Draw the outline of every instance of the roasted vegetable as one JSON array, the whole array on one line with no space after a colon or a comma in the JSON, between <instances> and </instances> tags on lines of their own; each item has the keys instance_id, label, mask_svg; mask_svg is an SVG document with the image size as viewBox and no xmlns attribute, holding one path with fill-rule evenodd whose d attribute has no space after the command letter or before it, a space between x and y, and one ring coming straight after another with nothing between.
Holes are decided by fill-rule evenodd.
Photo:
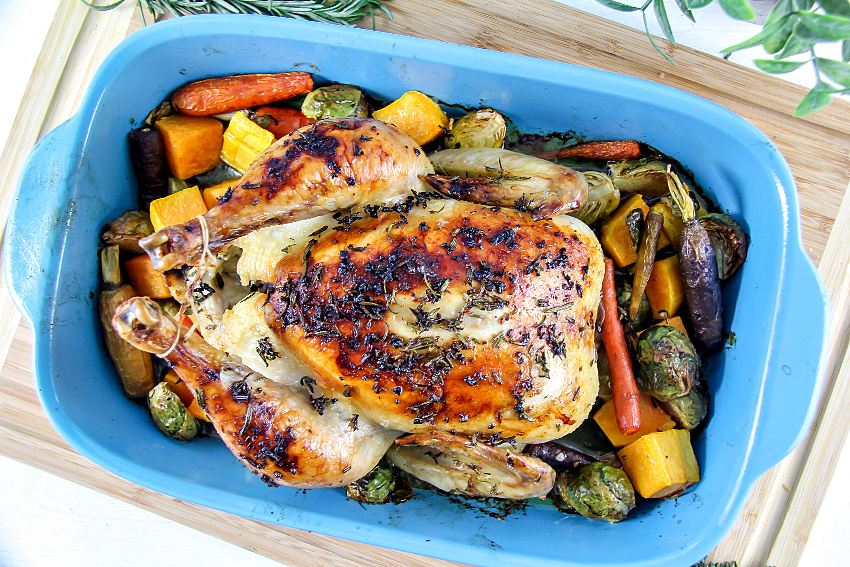
<instances>
[{"instance_id":1,"label":"roasted vegetable","mask_svg":"<svg viewBox=\"0 0 850 567\"><path fill-rule=\"evenodd\" d=\"M635 269L634 279L628 312L630 320L635 320L639 314L646 287L651 275L663 223L663 214L650 210L647 214L644 229L642 233Z\"/></svg>"},{"instance_id":2,"label":"roasted vegetable","mask_svg":"<svg viewBox=\"0 0 850 567\"><path fill-rule=\"evenodd\" d=\"M160 382L148 393L148 404L153 420L161 431L176 440L187 441L196 437L200 430L200 426L198 422L187 410L176 393L172 391L166 382Z\"/></svg>"},{"instance_id":3,"label":"roasted vegetable","mask_svg":"<svg viewBox=\"0 0 850 567\"><path fill-rule=\"evenodd\" d=\"M223 127L221 122L214 118L206 117L186 116L179 113L159 119L155 125L162 135L167 163L172 175L182 180L210 170L217 166L220 162L219 154L222 148L222 137Z\"/></svg>"},{"instance_id":4,"label":"roasted vegetable","mask_svg":"<svg viewBox=\"0 0 850 567\"><path fill-rule=\"evenodd\" d=\"M167 192L167 183L170 175L166 161L165 148L162 135L158 129L147 126L131 130L128 136L130 156L137 181L139 205L143 210L147 208L152 200L165 196Z\"/></svg>"},{"instance_id":5,"label":"roasted vegetable","mask_svg":"<svg viewBox=\"0 0 850 567\"><path fill-rule=\"evenodd\" d=\"M346 496L351 499L372 504L382 504L391 501L398 503L406 501L408 491L404 490L405 483L399 481L399 476L394 466L384 458L380 463L373 468L369 473L359 479L348 484L345 488ZM402 490L396 491L397 487Z\"/></svg>"},{"instance_id":6,"label":"roasted vegetable","mask_svg":"<svg viewBox=\"0 0 850 567\"><path fill-rule=\"evenodd\" d=\"M123 250L139 254L144 253L143 249L139 246L138 241L154 232L148 212L137 210L130 210L105 225L102 239L105 245L116 245Z\"/></svg>"},{"instance_id":7,"label":"roasted vegetable","mask_svg":"<svg viewBox=\"0 0 850 567\"><path fill-rule=\"evenodd\" d=\"M746 260L748 245L748 238L742 227L728 215L717 213L710 213L699 217L699 222L707 231L712 243L718 268L718 275L721 280L728 279Z\"/></svg>"},{"instance_id":8,"label":"roasted vegetable","mask_svg":"<svg viewBox=\"0 0 850 567\"><path fill-rule=\"evenodd\" d=\"M224 136L220 154L221 160L241 174L243 174L262 152L274 142L275 138L273 133L264 129L249 119L244 112L237 112L230 121Z\"/></svg>"},{"instance_id":9,"label":"roasted vegetable","mask_svg":"<svg viewBox=\"0 0 850 567\"><path fill-rule=\"evenodd\" d=\"M620 202L620 194L606 174L594 171L584 171L588 186L587 198L584 204L579 210L568 213L589 225L604 220L616 210Z\"/></svg>"},{"instance_id":10,"label":"roasted vegetable","mask_svg":"<svg viewBox=\"0 0 850 567\"><path fill-rule=\"evenodd\" d=\"M210 421L204 409L200 407L198 401L187 385L179 377L175 371L169 370L163 378L163 382L167 383L169 387L179 398L181 402L187 409L190 415L200 421Z\"/></svg>"},{"instance_id":11,"label":"roasted vegetable","mask_svg":"<svg viewBox=\"0 0 850 567\"><path fill-rule=\"evenodd\" d=\"M723 311L719 276L713 245L707 231L695 216L694 205L687 190L676 175L672 172L667 175L671 194L682 213L684 224L680 242L679 260L685 297L689 313L695 341L710 351L721 347L723 340Z\"/></svg>"},{"instance_id":12,"label":"roasted vegetable","mask_svg":"<svg viewBox=\"0 0 850 567\"><path fill-rule=\"evenodd\" d=\"M622 201L614 213L602 222L600 233L600 242L606 255L614 261L617 267L621 268L633 264L637 259L636 247L633 246L633 238L627 223L627 218L633 211L638 210L644 215L650 210L641 195L632 195Z\"/></svg>"},{"instance_id":13,"label":"roasted vegetable","mask_svg":"<svg viewBox=\"0 0 850 567\"><path fill-rule=\"evenodd\" d=\"M648 330L640 336L637 349L637 358L638 364L637 381L642 391L662 402L687 394L699 378L700 358L690 339L679 330L671 326L659 325Z\"/></svg>"},{"instance_id":14,"label":"roasted vegetable","mask_svg":"<svg viewBox=\"0 0 850 567\"><path fill-rule=\"evenodd\" d=\"M639 430L630 434L623 434L619 428L614 407L613 400L604 403L593 415L593 419L606 436L614 447L622 447L649 433L668 430L673 428L677 425L652 397L639 391L638 401L641 417L641 425Z\"/></svg>"},{"instance_id":15,"label":"roasted vegetable","mask_svg":"<svg viewBox=\"0 0 850 567\"><path fill-rule=\"evenodd\" d=\"M308 117L299 110L291 108L284 108L269 106L265 106L255 110L252 120L263 128L271 132L277 140L278 139L305 125L312 123L316 120Z\"/></svg>"},{"instance_id":16,"label":"roasted vegetable","mask_svg":"<svg viewBox=\"0 0 850 567\"><path fill-rule=\"evenodd\" d=\"M141 254L130 259L125 262L125 267L130 282L135 290L135 295L149 297L155 299L166 299L172 297L165 279L164 275L160 272L153 268L152 262L150 258L147 254Z\"/></svg>"},{"instance_id":17,"label":"roasted vegetable","mask_svg":"<svg viewBox=\"0 0 850 567\"><path fill-rule=\"evenodd\" d=\"M183 223L207 212L207 208L198 187L194 186L152 202L150 208L150 217L153 228L156 232L167 226Z\"/></svg>"},{"instance_id":18,"label":"roasted vegetable","mask_svg":"<svg viewBox=\"0 0 850 567\"><path fill-rule=\"evenodd\" d=\"M678 256L671 256L654 263L646 289L645 294L652 309L652 315L657 319L665 319L677 313L685 299L684 290Z\"/></svg>"},{"instance_id":19,"label":"roasted vegetable","mask_svg":"<svg viewBox=\"0 0 850 567\"><path fill-rule=\"evenodd\" d=\"M528 455L539 459L548 464L557 470L572 470L580 466L590 464L598 460L587 454L572 447L568 447L558 442L554 441L550 442L530 445L526 452Z\"/></svg>"},{"instance_id":20,"label":"roasted vegetable","mask_svg":"<svg viewBox=\"0 0 850 567\"><path fill-rule=\"evenodd\" d=\"M634 507L636 498L633 486L625 472L617 468L598 462L580 467L576 472L559 473L556 482L556 490L561 499L578 513L590 519L598 519L613 522L621 522Z\"/></svg>"},{"instance_id":21,"label":"roasted vegetable","mask_svg":"<svg viewBox=\"0 0 850 567\"><path fill-rule=\"evenodd\" d=\"M661 406L673 419L679 426L685 429L691 430L697 427L707 416L709 403L708 393L704 381L700 381L690 389L686 395L674 398L667 401L661 402Z\"/></svg>"},{"instance_id":22,"label":"roasted vegetable","mask_svg":"<svg viewBox=\"0 0 850 567\"><path fill-rule=\"evenodd\" d=\"M626 473L637 491L645 498L673 498L678 496L689 486L699 481L699 469L690 440L690 432L682 429L672 429L667 431L648 434L620 450L618 455Z\"/></svg>"},{"instance_id":23,"label":"roasted vegetable","mask_svg":"<svg viewBox=\"0 0 850 567\"><path fill-rule=\"evenodd\" d=\"M287 72L272 74L251 74L207 79L191 83L180 88L172 95L171 101L174 108L181 113L192 116L211 116L262 105L291 98L298 95L309 93L313 87L312 75L304 72Z\"/></svg>"},{"instance_id":24,"label":"roasted vegetable","mask_svg":"<svg viewBox=\"0 0 850 567\"><path fill-rule=\"evenodd\" d=\"M448 115L432 100L421 92L415 91L409 91L387 106L372 113L373 118L392 124L397 128L411 137L420 146L432 141L444 133L449 123Z\"/></svg>"},{"instance_id":25,"label":"roasted vegetable","mask_svg":"<svg viewBox=\"0 0 850 567\"><path fill-rule=\"evenodd\" d=\"M600 346L597 350L597 367L599 384L598 397L606 402L612 398L610 370L607 354L604 350L604 346Z\"/></svg>"},{"instance_id":26,"label":"roasted vegetable","mask_svg":"<svg viewBox=\"0 0 850 567\"><path fill-rule=\"evenodd\" d=\"M222 199L236 184L239 178L234 178L205 188L203 192L203 200L206 207L210 209L217 205L220 199Z\"/></svg>"},{"instance_id":27,"label":"roasted vegetable","mask_svg":"<svg viewBox=\"0 0 850 567\"><path fill-rule=\"evenodd\" d=\"M610 172L613 184L622 193L638 193L646 197L655 197L664 195L669 192L666 175L669 165L653 157L634 160L621 161L611 165Z\"/></svg>"},{"instance_id":28,"label":"roasted vegetable","mask_svg":"<svg viewBox=\"0 0 850 567\"><path fill-rule=\"evenodd\" d=\"M301 112L310 119L321 119L353 116L368 117L369 106L364 94L360 89L352 85L340 84L334 84L317 88L309 93L305 98L301 107Z\"/></svg>"},{"instance_id":29,"label":"roasted vegetable","mask_svg":"<svg viewBox=\"0 0 850 567\"><path fill-rule=\"evenodd\" d=\"M641 156L640 144L635 141L594 141L579 144L549 152L541 153L535 155L544 159L562 159L574 157L615 161L636 159Z\"/></svg>"},{"instance_id":30,"label":"roasted vegetable","mask_svg":"<svg viewBox=\"0 0 850 567\"><path fill-rule=\"evenodd\" d=\"M636 315L631 318L632 331L640 331L645 329L653 322L653 312L648 298L645 293L640 301ZM617 299L619 308L624 312L628 312L632 299L632 285L624 278L620 278L617 284Z\"/></svg>"},{"instance_id":31,"label":"roasted vegetable","mask_svg":"<svg viewBox=\"0 0 850 567\"><path fill-rule=\"evenodd\" d=\"M678 249L683 223L682 219L676 215L672 208L667 203L659 202L653 205L649 210L658 212L664 217L662 231L662 235L659 241L658 250L671 243L676 251Z\"/></svg>"},{"instance_id":32,"label":"roasted vegetable","mask_svg":"<svg viewBox=\"0 0 850 567\"><path fill-rule=\"evenodd\" d=\"M507 132L507 125L503 115L492 109L482 109L467 114L454 122L445 141L445 148L478 148L482 147L501 148Z\"/></svg>"},{"instance_id":33,"label":"roasted vegetable","mask_svg":"<svg viewBox=\"0 0 850 567\"><path fill-rule=\"evenodd\" d=\"M156 383L150 354L137 349L119 337L113 328L111 321L117 307L125 301L137 295L136 290L130 285L122 284L119 260L119 249L117 245L104 247L101 251L101 268L103 280L103 288L99 296L98 307L106 345L122 383L126 396L133 398L140 398L146 396Z\"/></svg>"}]
</instances>

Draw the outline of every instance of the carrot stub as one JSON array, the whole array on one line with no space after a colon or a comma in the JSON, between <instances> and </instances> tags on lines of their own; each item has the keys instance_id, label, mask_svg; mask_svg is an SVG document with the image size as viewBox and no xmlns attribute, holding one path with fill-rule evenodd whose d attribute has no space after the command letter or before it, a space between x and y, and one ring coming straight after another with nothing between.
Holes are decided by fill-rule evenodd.
<instances>
[{"instance_id":1,"label":"carrot stub","mask_svg":"<svg viewBox=\"0 0 850 567\"><path fill-rule=\"evenodd\" d=\"M598 159L612 160L616 161L619 160L636 159L641 157L641 151L639 143L635 141L600 141L596 142L589 142L535 155L543 159L559 159L572 157Z\"/></svg>"},{"instance_id":2,"label":"carrot stub","mask_svg":"<svg viewBox=\"0 0 850 567\"><path fill-rule=\"evenodd\" d=\"M631 359L622 325L619 320L613 271L614 265L611 259L605 257L605 268L602 297L605 314L602 326L602 338L609 361L614 408L619 429L622 433L627 435L637 432L641 426L639 399L640 393L634 377Z\"/></svg>"},{"instance_id":3,"label":"carrot stub","mask_svg":"<svg viewBox=\"0 0 850 567\"><path fill-rule=\"evenodd\" d=\"M250 74L208 79L191 83L180 88L172 95L172 105L178 111L189 116L210 116L267 104L307 93L313 90L313 81L310 73L300 72L287 72L272 74Z\"/></svg>"},{"instance_id":4,"label":"carrot stub","mask_svg":"<svg viewBox=\"0 0 850 567\"><path fill-rule=\"evenodd\" d=\"M313 123L316 120L308 117L299 110L291 108L284 108L265 106L255 111L255 118L268 120L268 124L263 127L273 133L276 139L280 138L303 126Z\"/></svg>"}]
</instances>

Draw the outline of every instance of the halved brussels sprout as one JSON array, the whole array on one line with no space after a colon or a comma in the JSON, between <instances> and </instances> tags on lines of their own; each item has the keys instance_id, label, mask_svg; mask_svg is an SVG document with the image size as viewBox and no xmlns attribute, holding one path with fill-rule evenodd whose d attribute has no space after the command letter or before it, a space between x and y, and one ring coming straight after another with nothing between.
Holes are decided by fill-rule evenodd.
<instances>
[{"instance_id":1,"label":"halved brussels sprout","mask_svg":"<svg viewBox=\"0 0 850 567\"><path fill-rule=\"evenodd\" d=\"M152 418L162 432L176 440L185 441L193 439L200 431L199 423L187 410L177 395L168 386L166 382L160 382L148 393L148 403Z\"/></svg>"},{"instance_id":2,"label":"halved brussels sprout","mask_svg":"<svg viewBox=\"0 0 850 567\"><path fill-rule=\"evenodd\" d=\"M693 345L686 335L674 327L660 325L651 328L642 334L637 349L638 370L637 379L638 384L643 391L660 401L667 401L687 394L699 378L700 358Z\"/></svg>"},{"instance_id":3,"label":"halved brussels sprout","mask_svg":"<svg viewBox=\"0 0 850 567\"><path fill-rule=\"evenodd\" d=\"M721 280L728 279L743 264L746 259L748 247L748 237L739 223L728 215L719 213L710 213L699 217L699 221L709 234L715 254L718 268L718 274Z\"/></svg>"},{"instance_id":4,"label":"halved brussels sprout","mask_svg":"<svg viewBox=\"0 0 850 567\"><path fill-rule=\"evenodd\" d=\"M653 312L649 302L648 298L645 293L641 299L637 315L632 322L632 329L635 331L640 331L645 329L651 325L653 320ZM631 302L632 291L633 287L627 280L623 279L618 281L616 286L617 294L618 307L628 313Z\"/></svg>"},{"instance_id":5,"label":"halved brussels sprout","mask_svg":"<svg viewBox=\"0 0 850 567\"><path fill-rule=\"evenodd\" d=\"M639 193L647 197L655 197L665 195L669 192L666 173L669 164L651 157L634 160L626 160L613 163L610 167L611 178L614 185L618 190L624 193Z\"/></svg>"},{"instance_id":6,"label":"halved brussels sprout","mask_svg":"<svg viewBox=\"0 0 850 567\"><path fill-rule=\"evenodd\" d=\"M507 126L504 117L498 112L492 109L481 109L467 114L455 121L452 126L450 132L445 141L445 147L450 148L478 148L482 147L501 148L507 132Z\"/></svg>"},{"instance_id":7,"label":"halved brussels sprout","mask_svg":"<svg viewBox=\"0 0 850 567\"><path fill-rule=\"evenodd\" d=\"M580 467L576 472L563 472L558 474L556 482L556 492L562 501L581 515L591 519L598 519L614 522L622 521L635 506L636 500L634 489L626 474L623 470L598 462Z\"/></svg>"},{"instance_id":8,"label":"halved brussels sprout","mask_svg":"<svg viewBox=\"0 0 850 567\"><path fill-rule=\"evenodd\" d=\"M354 116L368 117L368 104L362 91L355 86L343 84L334 84L315 89L308 94L302 104L301 111L307 117L319 120L320 119Z\"/></svg>"},{"instance_id":9,"label":"halved brussels sprout","mask_svg":"<svg viewBox=\"0 0 850 567\"><path fill-rule=\"evenodd\" d=\"M412 496L412 492L409 486L401 479L392 463L382 459L369 473L357 480L350 483L345 487L346 495L350 499L373 504L381 504L389 502L399 503L409 500Z\"/></svg>"},{"instance_id":10,"label":"halved brussels sprout","mask_svg":"<svg viewBox=\"0 0 850 567\"><path fill-rule=\"evenodd\" d=\"M588 190L586 202L580 209L569 214L590 225L605 219L620 205L620 192L614 185L610 177L604 173L593 171L585 171L584 174L588 184Z\"/></svg>"},{"instance_id":11,"label":"halved brussels sprout","mask_svg":"<svg viewBox=\"0 0 850 567\"><path fill-rule=\"evenodd\" d=\"M668 401L660 402L662 409L681 427L685 429L691 430L695 428L704 420L708 413L709 401L708 391L703 381L699 381L686 395L674 398Z\"/></svg>"}]
</instances>

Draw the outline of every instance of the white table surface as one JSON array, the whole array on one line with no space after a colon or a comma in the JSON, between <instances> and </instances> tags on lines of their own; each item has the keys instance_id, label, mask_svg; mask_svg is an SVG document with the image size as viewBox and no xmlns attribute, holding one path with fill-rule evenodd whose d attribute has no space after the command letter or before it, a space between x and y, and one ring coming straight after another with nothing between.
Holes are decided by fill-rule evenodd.
<instances>
[{"instance_id":1,"label":"white table surface","mask_svg":"<svg viewBox=\"0 0 850 567\"><path fill-rule=\"evenodd\" d=\"M178 565L280 567L285 558L274 561L136 507L0 455L0 567L106 567L150 567ZM6 78L0 94L0 141L5 141L14 115L8 110L17 108L49 24L48 15L52 15L59 0L0 0L0 70ZM837 467L833 482L818 516L800 565L806 567L837 565L837 558L850 557L850 537L846 528L850 523L850 494L843 486L850 478L850 455L845 451ZM756 28L750 24L734 22L723 15L716 4L696 12L696 25L679 14L673 2L667 4L678 43L713 54L752 35ZM568 5L641 29L643 25L639 15L615 12L602 7L593 0L559 0ZM757 49L732 56L733 61L748 65L752 57L764 57ZM811 71L804 69L787 78L804 85L812 83ZM753 5L762 16L770 10L770 0L754 0Z\"/></svg>"}]
</instances>

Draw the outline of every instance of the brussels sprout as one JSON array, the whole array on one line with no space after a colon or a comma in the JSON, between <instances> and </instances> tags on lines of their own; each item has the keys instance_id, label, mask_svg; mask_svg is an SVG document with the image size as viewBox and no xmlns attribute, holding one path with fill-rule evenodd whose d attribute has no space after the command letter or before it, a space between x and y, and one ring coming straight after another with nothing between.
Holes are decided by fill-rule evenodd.
<instances>
[{"instance_id":1,"label":"brussels sprout","mask_svg":"<svg viewBox=\"0 0 850 567\"><path fill-rule=\"evenodd\" d=\"M620 202L620 192L613 184L610 178L604 173L587 170L584 174L588 184L588 190L586 202L580 209L569 214L590 225L607 218L618 206Z\"/></svg>"},{"instance_id":2,"label":"brussels sprout","mask_svg":"<svg viewBox=\"0 0 850 567\"><path fill-rule=\"evenodd\" d=\"M660 401L666 401L687 394L698 379L700 362L698 353L686 335L674 327L661 325L651 328L642 334L637 349L638 370L637 381L642 390Z\"/></svg>"},{"instance_id":3,"label":"brussels sprout","mask_svg":"<svg viewBox=\"0 0 850 567\"><path fill-rule=\"evenodd\" d=\"M650 326L653 320L653 313L647 296L644 294L639 305L637 315L632 321L632 329L635 331L640 331ZM617 295L618 307L627 313L630 307L633 286L625 280L617 282Z\"/></svg>"},{"instance_id":4,"label":"brussels sprout","mask_svg":"<svg viewBox=\"0 0 850 567\"><path fill-rule=\"evenodd\" d=\"M699 381L685 396L680 396L664 402L659 402L663 410L681 427L685 429L691 430L697 427L705 418L708 412L709 401L708 392L703 381Z\"/></svg>"},{"instance_id":5,"label":"brussels sprout","mask_svg":"<svg viewBox=\"0 0 850 567\"><path fill-rule=\"evenodd\" d=\"M455 121L445 142L446 148L478 148L482 147L495 148L501 148L503 144L507 131L506 121L502 115L493 109L482 109L468 114Z\"/></svg>"},{"instance_id":6,"label":"brussels sprout","mask_svg":"<svg viewBox=\"0 0 850 567\"><path fill-rule=\"evenodd\" d=\"M636 502L634 488L623 470L598 462L589 465L583 466L574 472L563 472L558 474L556 482L556 493L564 503L583 516L592 519L600 519L612 522L621 522L634 507Z\"/></svg>"},{"instance_id":7,"label":"brussels sprout","mask_svg":"<svg viewBox=\"0 0 850 567\"><path fill-rule=\"evenodd\" d=\"M748 246L748 238L742 227L728 215L717 213L711 213L699 217L699 221L708 233L714 250L720 279L724 280L728 278L742 265L746 258Z\"/></svg>"},{"instance_id":8,"label":"brussels sprout","mask_svg":"<svg viewBox=\"0 0 850 567\"><path fill-rule=\"evenodd\" d=\"M342 84L335 84L327 86L320 87L309 93L302 104L301 111L305 116L315 119L321 119L354 116L368 116L368 104L362 91L355 86Z\"/></svg>"},{"instance_id":9,"label":"brussels sprout","mask_svg":"<svg viewBox=\"0 0 850 567\"><path fill-rule=\"evenodd\" d=\"M138 241L154 232L148 212L139 210L128 210L119 217L108 223L104 228L102 239L106 245L116 245L125 250L140 254L145 252L138 243Z\"/></svg>"},{"instance_id":10,"label":"brussels sprout","mask_svg":"<svg viewBox=\"0 0 850 567\"><path fill-rule=\"evenodd\" d=\"M413 496L409 485L400 478L394 466L385 459L378 464L369 473L359 479L348 484L345 488L346 496L351 499L374 504L381 504L389 502L400 503L408 500Z\"/></svg>"},{"instance_id":11,"label":"brussels sprout","mask_svg":"<svg viewBox=\"0 0 850 567\"><path fill-rule=\"evenodd\" d=\"M668 164L655 158L643 158L635 160L627 160L616 162L610 166L611 178L614 186L622 193L639 193L647 197L655 197L665 195L669 192L666 175Z\"/></svg>"},{"instance_id":12,"label":"brussels sprout","mask_svg":"<svg viewBox=\"0 0 850 567\"><path fill-rule=\"evenodd\" d=\"M199 432L200 428L197 421L187 410L177 395L168 386L165 382L160 382L148 393L148 404L154 421L162 432L176 440L185 441L193 439Z\"/></svg>"}]
</instances>

